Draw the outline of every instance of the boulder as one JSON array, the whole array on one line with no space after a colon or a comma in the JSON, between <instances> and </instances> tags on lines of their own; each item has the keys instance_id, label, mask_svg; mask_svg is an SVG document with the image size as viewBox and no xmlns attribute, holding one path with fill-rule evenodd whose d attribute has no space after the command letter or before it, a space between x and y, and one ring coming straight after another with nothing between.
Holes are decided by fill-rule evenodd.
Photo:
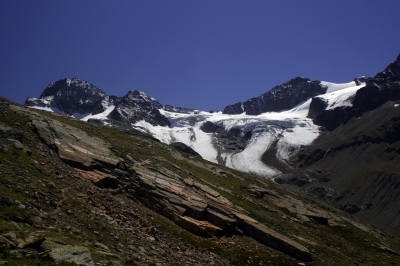
<instances>
[{"instance_id":1,"label":"boulder","mask_svg":"<svg viewBox=\"0 0 400 266\"><path fill-rule=\"evenodd\" d=\"M105 245L99 242L95 242L95 244L94 244L96 248L101 250L105 252L110 252L110 249Z\"/></svg>"},{"instance_id":2,"label":"boulder","mask_svg":"<svg viewBox=\"0 0 400 266\"><path fill-rule=\"evenodd\" d=\"M179 225L181 227L197 235L205 237L216 236L220 236L223 234L223 230L220 228L207 221L202 221L194 219L190 217L177 215L175 218L175 223Z\"/></svg>"},{"instance_id":3,"label":"boulder","mask_svg":"<svg viewBox=\"0 0 400 266\"><path fill-rule=\"evenodd\" d=\"M120 160L119 158L115 157L105 142L97 138L88 136L86 133L76 128L73 128L62 124L57 121L48 119L47 121L33 120L31 124L34 130L49 147L58 152L58 156L64 161L72 166L85 170L100 169L109 167L114 169Z\"/></svg>"},{"instance_id":4,"label":"boulder","mask_svg":"<svg viewBox=\"0 0 400 266\"><path fill-rule=\"evenodd\" d=\"M85 247L81 246L75 246L67 245L60 247L51 249L50 252L45 256L56 263L64 261L67 262L73 262L77 264L78 265L90 266L94 266L95 265L92 259L90 251Z\"/></svg>"},{"instance_id":5,"label":"boulder","mask_svg":"<svg viewBox=\"0 0 400 266\"><path fill-rule=\"evenodd\" d=\"M12 199L8 197L1 197L0 202L1 205L10 206L12 206L14 204Z\"/></svg>"},{"instance_id":6,"label":"boulder","mask_svg":"<svg viewBox=\"0 0 400 266\"><path fill-rule=\"evenodd\" d=\"M45 238L35 242L38 243L42 242L39 247L38 250L40 252L47 252L53 250L51 249L60 248L66 245L65 244L65 243L59 239Z\"/></svg>"},{"instance_id":7,"label":"boulder","mask_svg":"<svg viewBox=\"0 0 400 266\"><path fill-rule=\"evenodd\" d=\"M5 237L4 236L0 235L0 246L7 245L12 249L15 249L17 246L11 241Z\"/></svg>"},{"instance_id":8,"label":"boulder","mask_svg":"<svg viewBox=\"0 0 400 266\"><path fill-rule=\"evenodd\" d=\"M243 214L238 213L234 213L235 216L239 223L239 227L243 230L245 234L270 247L283 252L300 260L305 261L311 261L312 259L310 251L307 248L296 242L261 224L255 220Z\"/></svg>"},{"instance_id":9,"label":"boulder","mask_svg":"<svg viewBox=\"0 0 400 266\"><path fill-rule=\"evenodd\" d=\"M9 138L8 139L9 142L10 140L11 144L12 142L15 148L20 150L24 149L24 145L18 140L13 139Z\"/></svg>"},{"instance_id":10,"label":"boulder","mask_svg":"<svg viewBox=\"0 0 400 266\"><path fill-rule=\"evenodd\" d=\"M20 143L23 139L23 135L25 134L21 131L8 126L3 124L0 124L0 136L4 138L9 139L18 140Z\"/></svg>"}]
</instances>

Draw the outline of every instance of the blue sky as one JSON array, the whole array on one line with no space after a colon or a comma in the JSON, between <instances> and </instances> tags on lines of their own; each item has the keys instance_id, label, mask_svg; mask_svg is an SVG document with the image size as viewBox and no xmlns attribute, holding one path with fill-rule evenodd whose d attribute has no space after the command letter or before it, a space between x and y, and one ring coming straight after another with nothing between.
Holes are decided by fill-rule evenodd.
<instances>
[{"instance_id":1,"label":"blue sky","mask_svg":"<svg viewBox=\"0 0 400 266\"><path fill-rule=\"evenodd\" d=\"M111 95L122 96L130 90L140 90L157 99L160 103L206 110L216 109L221 110L227 105L258 96L275 86L298 76L339 83L350 81L360 75L373 76L395 60L400 51L400 15L400 1L296 0L264 1L206 0L145 1L123 0L112 1L94 0L39 1L1 0L0 5L0 95L22 104L28 96L38 97L50 82L65 78L79 77L95 85Z\"/></svg>"}]
</instances>

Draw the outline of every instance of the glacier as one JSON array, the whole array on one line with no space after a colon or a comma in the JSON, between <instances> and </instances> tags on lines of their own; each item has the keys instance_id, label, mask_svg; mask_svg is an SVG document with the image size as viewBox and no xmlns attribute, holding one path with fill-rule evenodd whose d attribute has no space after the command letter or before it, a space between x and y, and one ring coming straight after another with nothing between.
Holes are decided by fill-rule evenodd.
<instances>
[{"instance_id":1,"label":"glacier","mask_svg":"<svg viewBox=\"0 0 400 266\"><path fill-rule=\"evenodd\" d=\"M266 178L272 178L282 172L274 166L265 163L261 160L265 152L272 149L277 160L283 165L289 162L290 157L298 153L303 146L310 145L320 134L320 127L314 124L312 119L308 117L309 108L312 98L289 110L277 112L268 112L257 115L237 114L224 114L220 112L209 112L192 109L188 109L184 112L180 112L171 107L161 107L157 110L170 121L170 126L155 125L143 120L130 124L132 129L151 135L162 142L168 144L179 142L184 143L201 155L203 159L243 171L253 173ZM326 93L317 96L327 103L327 109L333 109L339 107L351 106L355 93L366 84L357 85L355 81L340 84L321 81L321 85L327 88ZM84 121L91 119L103 120L105 125L109 125L108 117L115 107L108 97L102 101L104 112L93 114L79 114L75 113L71 116ZM40 106L29 106L31 107L59 113L64 113L54 108ZM237 145L228 138L231 134L238 138L243 144ZM156 100L139 91L141 96L149 101ZM209 131L202 128L208 124L218 131Z\"/></svg>"}]
</instances>

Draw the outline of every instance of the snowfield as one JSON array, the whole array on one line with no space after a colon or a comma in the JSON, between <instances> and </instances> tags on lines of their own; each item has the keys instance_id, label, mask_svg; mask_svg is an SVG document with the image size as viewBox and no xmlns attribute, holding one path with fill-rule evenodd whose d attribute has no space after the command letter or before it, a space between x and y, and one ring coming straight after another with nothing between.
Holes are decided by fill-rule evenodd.
<instances>
[{"instance_id":1,"label":"snowfield","mask_svg":"<svg viewBox=\"0 0 400 266\"><path fill-rule=\"evenodd\" d=\"M280 160L286 160L300 149L301 145L309 145L319 134L318 126L314 125L311 119L307 118L308 108L311 100L308 101L291 110L283 112L274 112L266 113L256 116L252 116L244 114L236 115L228 115L220 113L215 113L201 112L197 114L181 114L160 110L172 123L172 127L153 126L143 120L132 125L133 128L151 134L156 138L163 142L168 144L176 142L181 142L186 144L200 154L203 158L212 162L219 163L223 162L226 166L260 175L269 178L279 173L279 171L262 163L260 159L264 152L267 150L275 143L277 148L277 155ZM207 120L223 128L227 131L233 128L238 129L245 133L251 131L252 135L246 147L241 151L235 151L231 152L223 151L216 144L216 138L215 133L205 133L200 128Z\"/></svg>"}]
</instances>

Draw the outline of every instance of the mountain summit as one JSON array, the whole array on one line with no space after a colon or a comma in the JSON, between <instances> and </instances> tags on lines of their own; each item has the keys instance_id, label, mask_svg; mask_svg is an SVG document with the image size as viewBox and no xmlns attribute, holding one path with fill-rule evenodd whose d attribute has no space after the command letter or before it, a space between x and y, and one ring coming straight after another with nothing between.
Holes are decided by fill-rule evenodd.
<instances>
[{"instance_id":1,"label":"mountain summit","mask_svg":"<svg viewBox=\"0 0 400 266\"><path fill-rule=\"evenodd\" d=\"M291 109L297 105L317 95L326 93L327 89L320 81L312 81L309 79L301 77L297 77L287 82L272 88L272 89L258 97L250 99L244 102L241 102L225 107L223 111L224 114L240 114L244 112L249 115L258 115L267 112L276 112Z\"/></svg>"},{"instance_id":2,"label":"mountain summit","mask_svg":"<svg viewBox=\"0 0 400 266\"><path fill-rule=\"evenodd\" d=\"M50 83L42 93L39 99L29 97L24 104L27 106L35 106L44 108L48 108L50 107L55 108L71 116L75 113L83 114L88 113L99 113L104 111L103 101L106 96L105 92L88 82L78 78L71 78L73 79L66 78Z\"/></svg>"}]
</instances>

